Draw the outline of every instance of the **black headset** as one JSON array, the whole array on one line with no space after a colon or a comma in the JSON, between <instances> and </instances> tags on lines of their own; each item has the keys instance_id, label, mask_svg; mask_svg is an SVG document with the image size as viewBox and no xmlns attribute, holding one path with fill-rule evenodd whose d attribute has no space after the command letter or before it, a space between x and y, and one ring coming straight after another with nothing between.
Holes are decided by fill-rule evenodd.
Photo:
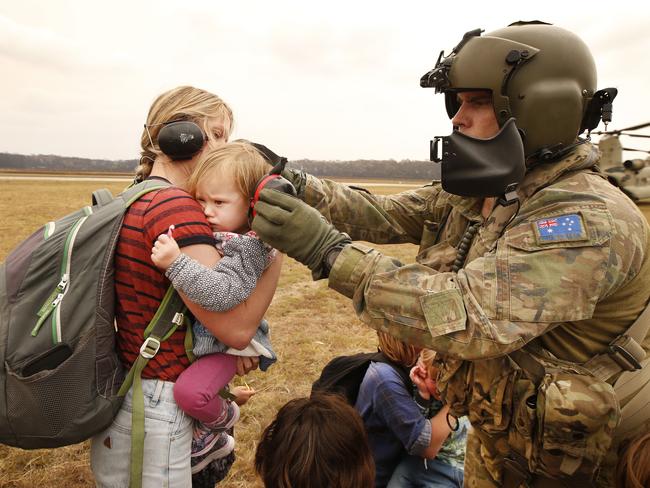
<instances>
[{"instance_id":1,"label":"black headset","mask_svg":"<svg viewBox=\"0 0 650 488\"><path fill-rule=\"evenodd\" d=\"M203 130L195 122L184 120L177 120L165 123L158 134L157 140L160 150L172 160L185 160L190 159L202 149L207 139L207 137ZM148 133L148 128L155 124L150 125L144 125Z\"/></svg>"}]
</instances>

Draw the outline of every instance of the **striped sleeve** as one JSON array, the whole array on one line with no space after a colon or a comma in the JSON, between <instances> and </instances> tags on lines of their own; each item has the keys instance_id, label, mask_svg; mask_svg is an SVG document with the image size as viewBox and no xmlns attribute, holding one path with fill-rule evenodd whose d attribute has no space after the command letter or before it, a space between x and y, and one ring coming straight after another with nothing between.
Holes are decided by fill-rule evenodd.
<instances>
[{"instance_id":1,"label":"striped sleeve","mask_svg":"<svg viewBox=\"0 0 650 488\"><path fill-rule=\"evenodd\" d=\"M180 247L202 244L214 245L214 238L209 225L203 213L201 206L186 192L178 188L172 187L160 191L155 194L143 214L143 228L147 242L152 246L160 234L166 233L171 225L175 226L174 237Z\"/></svg>"}]
</instances>

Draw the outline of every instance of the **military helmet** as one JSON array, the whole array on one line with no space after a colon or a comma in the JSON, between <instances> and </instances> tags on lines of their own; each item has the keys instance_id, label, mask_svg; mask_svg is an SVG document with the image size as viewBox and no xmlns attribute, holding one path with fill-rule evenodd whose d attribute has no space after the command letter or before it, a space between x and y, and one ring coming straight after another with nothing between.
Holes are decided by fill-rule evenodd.
<instances>
[{"instance_id":1,"label":"military helmet","mask_svg":"<svg viewBox=\"0 0 650 488\"><path fill-rule=\"evenodd\" d=\"M587 127L583 120L596 88L596 67L589 49L581 39L569 31L543 22L515 22L481 37L481 29L468 32L447 57L441 52L435 68L424 75L419 83L424 87L432 87L445 94L448 115L452 118L458 109L457 91L486 88L492 92L494 109L500 128L513 116L522 136L526 158L549 157L573 143L578 135Z\"/></svg>"}]
</instances>

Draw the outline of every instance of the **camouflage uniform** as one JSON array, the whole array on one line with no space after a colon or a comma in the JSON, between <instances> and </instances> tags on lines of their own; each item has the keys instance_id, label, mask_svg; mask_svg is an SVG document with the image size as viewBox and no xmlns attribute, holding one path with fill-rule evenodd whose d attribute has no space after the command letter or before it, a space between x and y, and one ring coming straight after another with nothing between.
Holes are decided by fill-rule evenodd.
<instances>
[{"instance_id":1,"label":"camouflage uniform","mask_svg":"<svg viewBox=\"0 0 650 488\"><path fill-rule=\"evenodd\" d=\"M530 168L518 189L521 205L496 206L487 220L480 215L482 199L458 197L445 192L438 183L390 196L377 196L306 175L298 185L299 194L339 229L354 239L382 243L420 243L416 264L403 265L371 248L357 243L346 246L336 260L329 276L329 286L352 299L359 318L373 328L388 332L404 340L448 355L439 380L453 411L468 412L474 428L469 437L465 470L466 487L501 486L504 456L509 452L508 428L519 397L511 380L515 367L507 354L526 346L550 352L557 358L579 364L607 348L608 344L636 319L650 297L649 227L636 206L596 170L598 149L586 142L561 161ZM546 219L577 218L580 224L575 232L557 240L546 239L539 233ZM601 486L611 486L612 465L617 461L615 453L607 459L598 479ZM450 270L463 240L468 248L465 266L456 273ZM478 227L475 237L465 231L474 224ZM650 348L648 336L642 345L647 352Z\"/></svg>"}]
</instances>

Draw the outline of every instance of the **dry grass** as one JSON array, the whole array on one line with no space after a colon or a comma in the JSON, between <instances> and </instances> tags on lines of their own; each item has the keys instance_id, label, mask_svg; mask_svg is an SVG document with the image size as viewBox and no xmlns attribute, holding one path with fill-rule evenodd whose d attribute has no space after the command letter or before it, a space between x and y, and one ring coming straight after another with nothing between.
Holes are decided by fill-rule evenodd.
<instances>
[{"instance_id":1,"label":"dry grass","mask_svg":"<svg viewBox=\"0 0 650 488\"><path fill-rule=\"evenodd\" d=\"M273 341L279 360L267 373L254 372L245 380L259 392L242 410L242 419L236 427L237 461L221 487L262 487L252 468L256 444L262 431L274 416L280 406L291 398L307 395L313 382L326 362L337 355L373 349L376 343L374 332L361 324L355 317L347 300L327 288L325 282L312 282L307 270L293 260L286 259L276 295L267 316L272 327ZM0 226L0 260L4 258L14 246L44 223L89 203L91 191L103 185L96 182L44 182L8 181L0 179L0 213L3 217ZM29 451L0 446L0 488L65 487L94 486L89 464L88 442L77 445L56 449ZM407 262L412 261L416 249L413 245L400 246L379 246L388 254ZM120 183L109 183L104 185L116 194L124 185ZM395 192L396 187L372 187L376 193ZM645 216L650 218L650 205L642 206Z\"/></svg>"},{"instance_id":2,"label":"dry grass","mask_svg":"<svg viewBox=\"0 0 650 488\"><path fill-rule=\"evenodd\" d=\"M373 349L376 343L374 332L360 323L355 317L347 299L328 289L325 282L313 282L307 269L290 259L286 259L275 298L267 316L272 328L272 339L279 361L265 373L257 371L245 378L258 392L242 410L242 419L236 426L237 460L228 477L220 486L233 488L262 486L254 473L253 462L256 445L262 431L272 419L279 408L291 398L308 395L311 385L326 362L337 355ZM89 203L92 190L104 186L117 194L123 187L123 183L24 181L0 180L0 260L4 259L11 249L43 224ZM0 445L0 488L67 487L94 487L92 474L89 468L89 448L86 442L65 448L28 451ZM410 261L415 253L415 246L382 246L390 255ZM394 187L373 188L373 192L384 193L399 190Z\"/></svg>"}]
</instances>

